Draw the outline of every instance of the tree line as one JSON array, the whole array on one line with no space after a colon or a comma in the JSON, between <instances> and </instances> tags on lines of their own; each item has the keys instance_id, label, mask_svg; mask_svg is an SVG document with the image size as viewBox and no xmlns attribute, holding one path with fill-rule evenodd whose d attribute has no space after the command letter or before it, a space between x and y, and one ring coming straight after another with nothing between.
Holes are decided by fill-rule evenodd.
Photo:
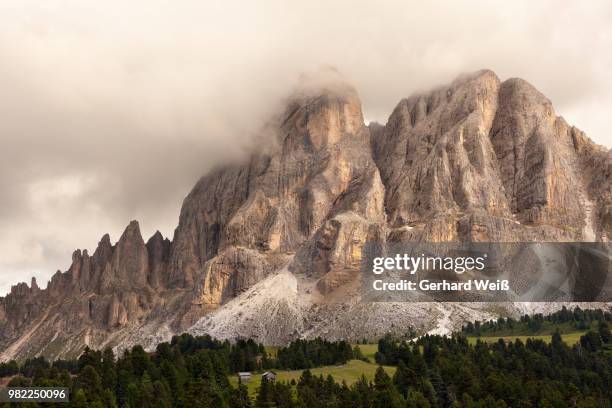
<instances>
[{"instance_id":1,"label":"tree line","mask_svg":"<svg viewBox=\"0 0 612 408\"><path fill-rule=\"evenodd\" d=\"M395 372L379 367L372 380L363 376L352 384L337 381L331 376L316 376L308 369L303 371L298 381L287 382L262 380L255 395L250 395L245 384L232 385L229 379L237 371L313 367L320 365L340 364L356 357L355 351L347 342L330 342L319 339L307 341L299 340L279 349L276 357L268 355L264 347L252 340L240 340L234 343L218 341L207 336L195 337L185 334L159 344L154 352L147 352L139 345L116 357L111 349L99 350L86 349L78 359L49 362L43 358L34 358L19 364L13 361L0 364L3 376L12 376L9 386L61 386L70 388L70 407L85 408L145 408L149 407L256 408L268 407L289 408L396 408L419 407L426 408L467 407L612 407L612 341L608 323L599 315L597 328L587 332L576 345L570 346L563 342L558 331L553 333L549 342L539 340L487 343L478 341L472 345L461 332L452 336L425 336L413 341L399 341L388 336L379 340L376 361L381 366L395 366ZM31 403L17 405L34 407L50 405Z\"/></svg>"},{"instance_id":2,"label":"tree line","mask_svg":"<svg viewBox=\"0 0 612 408\"><path fill-rule=\"evenodd\" d=\"M354 358L361 358L361 355L356 355L351 345L347 341L331 342L318 338L314 340L297 340L292 342L289 346L280 348L277 353L276 362L276 367L282 369L305 369L329 365L343 364Z\"/></svg>"},{"instance_id":3,"label":"tree line","mask_svg":"<svg viewBox=\"0 0 612 408\"><path fill-rule=\"evenodd\" d=\"M209 336L194 337L188 334L173 337L171 342L160 343L154 353L148 353L140 346L135 346L117 359L110 347L100 351L87 348L77 360L57 360L51 363L43 357L28 359L19 365L15 360L0 364L0 377L12 377L8 386L69 387L71 391L71 407L113 408L111 407L242 407L240 401L246 398L242 387L235 389L230 386L228 377L240 371L260 371L266 369L298 369L346 363L350 359L363 357L359 351L354 352L350 344L344 341L330 342L319 338L312 340L298 340L278 349L276 358L271 358L263 345L251 340L240 339L234 343L217 341Z\"/></svg>"},{"instance_id":4,"label":"tree line","mask_svg":"<svg viewBox=\"0 0 612 408\"><path fill-rule=\"evenodd\" d=\"M536 333L548 327L559 327L561 324L569 329L582 330L589 330L594 323L603 322L612 323L612 313L599 309L588 309L584 310L579 307L570 310L563 306L561 310L545 316L543 314L525 315L518 320L511 317L499 317L497 320L469 322L462 328L462 332L467 335L485 336L498 335L501 333Z\"/></svg>"}]
</instances>

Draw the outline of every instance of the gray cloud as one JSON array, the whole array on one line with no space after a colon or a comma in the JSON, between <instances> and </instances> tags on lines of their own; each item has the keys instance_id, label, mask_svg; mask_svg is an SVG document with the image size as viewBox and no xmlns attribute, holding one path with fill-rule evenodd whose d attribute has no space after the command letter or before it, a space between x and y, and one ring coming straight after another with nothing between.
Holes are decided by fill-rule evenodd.
<instances>
[{"instance_id":1,"label":"gray cloud","mask_svg":"<svg viewBox=\"0 0 612 408\"><path fill-rule=\"evenodd\" d=\"M100 236L107 231L116 240L129 219L139 219L145 236L157 229L170 236L177 222L181 201L199 176L212 166L240 158L252 139L252 135L277 108L301 72L326 64L335 66L355 84L361 95L367 120L384 121L402 96L450 81L461 72L492 68L502 79L513 76L525 78L547 95L566 119L584 130L600 144L612 145L607 125L612 93L610 52L612 7L606 2L500 2L321 1L299 2L273 1L244 2L226 1L67 1L5 0L0 5L0 255L0 294L12 284L36 276L42 285L55 270L67 268L73 248L94 248Z\"/></svg>"}]
</instances>

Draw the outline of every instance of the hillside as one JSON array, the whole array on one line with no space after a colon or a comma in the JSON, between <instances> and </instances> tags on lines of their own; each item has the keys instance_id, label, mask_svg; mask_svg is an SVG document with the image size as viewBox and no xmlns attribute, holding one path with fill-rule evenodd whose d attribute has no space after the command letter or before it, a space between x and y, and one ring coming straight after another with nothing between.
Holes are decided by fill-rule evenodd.
<instances>
[{"instance_id":1,"label":"hillside","mask_svg":"<svg viewBox=\"0 0 612 408\"><path fill-rule=\"evenodd\" d=\"M610 384L612 380L612 336L609 323L612 319L610 312L599 310L588 313L599 319L597 330L590 330L575 344L566 343L555 333L546 341L532 338L505 342L471 342L457 333L453 337L426 335L409 342L386 336L375 345L360 344L365 356L377 360L368 362L355 359L360 356L355 347L345 342L330 342L320 339L294 342L269 354L264 346L249 339L230 344L207 337L175 336L170 343L160 343L154 352L146 353L140 345L116 358L110 349L99 351L87 349L77 360L48 362L42 357L19 364L14 361L0 364L2 382L11 386L64 386L70 388L71 406L111 407L122 406L145 407L169 407L238 408L275 406L280 408L317 407L392 407L419 406L426 407L515 406L534 407L547 406L608 407L612 399ZM238 383L237 371L250 371L254 373L248 384ZM277 376L275 381L263 381L260 374L273 369ZM557 322L548 326L556 331L564 322ZM542 317L547 321L555 321L559 315Z\"/></svg>"}]
</instances>

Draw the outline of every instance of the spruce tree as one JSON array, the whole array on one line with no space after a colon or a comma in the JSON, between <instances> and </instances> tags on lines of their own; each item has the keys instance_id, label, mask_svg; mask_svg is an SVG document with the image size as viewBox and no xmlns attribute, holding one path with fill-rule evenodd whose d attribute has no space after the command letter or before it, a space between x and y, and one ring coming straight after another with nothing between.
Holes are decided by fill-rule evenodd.
<instances>
[{"instance_id":1,"label":"spruce tree","mask_svg":"<svg viewBox=\"0 0 612 408\"><path fill-rule=\"evenodd\" d=\"M239 378L238 388L234 390L230 399L230 408L251 408L252 406L247 387L246 387Z\"/></svg>"},{"instance_id":2,"label":"spruce tree","mask_svg":"<svg viewBox=\"0 0 612 408\"><path fill-rule=\"evenodd\" d=\"M410 385L409 379L410 375L408 369L401 359L398 364L397 369L393 377L393 383L402 396L407 397Z\"/></svg>"},{"instance_id":3,"label":"spruce tree","mask_svg":"<svg viewBox=\"0 0 612 408\"><path fill-rule=\"evenodd\" d=\"M272 406L272 395L271 386L269 382L266 378L262 376L260 385L255 403L255 407L260 408L266 408Z\"/></svg>"}]
</instances>

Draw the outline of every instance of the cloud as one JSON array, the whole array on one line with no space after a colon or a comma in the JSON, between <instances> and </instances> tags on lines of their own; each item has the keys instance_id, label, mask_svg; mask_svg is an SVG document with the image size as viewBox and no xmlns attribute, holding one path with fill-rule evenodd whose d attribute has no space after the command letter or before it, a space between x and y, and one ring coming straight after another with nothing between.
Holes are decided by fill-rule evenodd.
<instances>
[{"instance_id":1,"label":"cloud","mask_svg":"<svg viewBox=\"0 0 612 408\"><path fill-rule=\"evenodd\" d=\"M325 1L296 2L276 1L176 1L6 0L0 4L0 192L0 294L12 284L36 276L42 285L56 269L66 269L73 248L93 248L102 234L108 231L115 240L130 219L139 219L145 236L157 229L170 236L177 223L181 201L199 176L215 165L242 158L255 132L276 109L301 73L325 64L335 66L353 82L362 97L366 119L384 122L402 96L448 82L460 73L490 67L502 78L519 76L533 83L552 100L559 112L601 144L612 145L607 123L612 94L610 45L612 9L608 2L509 2Z\"/></svg>"}]
</instances>

